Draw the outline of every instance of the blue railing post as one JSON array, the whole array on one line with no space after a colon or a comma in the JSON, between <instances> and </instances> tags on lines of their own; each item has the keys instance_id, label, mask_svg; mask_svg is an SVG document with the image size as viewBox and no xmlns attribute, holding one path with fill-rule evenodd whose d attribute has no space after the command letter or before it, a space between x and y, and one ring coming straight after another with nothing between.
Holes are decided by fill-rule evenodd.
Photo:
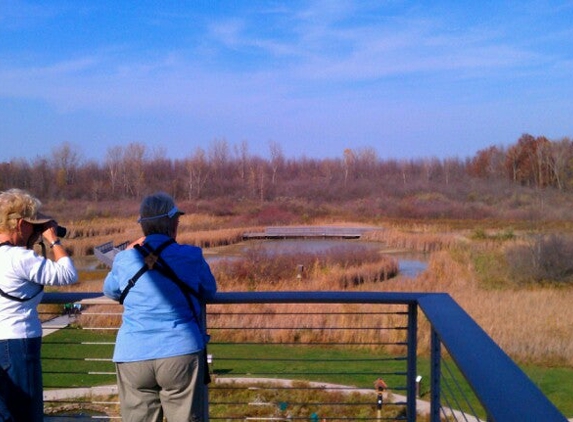
<instances>
[{"instance_id":1,"label":"blue railing post","mask_svg":"<svg viewBox=\"0 0 573 422\"><path fill-rule=\"evenodd\" d=\"M202 408L203 417L202 421L207 422L209 421L209 388L208 384L200 382L200 388L203 388L203 410ZM202 332L207 334L207 314L206 303L202 302L201 305L201 319L200 323L202 327ZM207 362L205 365L204 371L209 371L210 369ZM204 353L207 354L207 347L206 345ZM205 360L206 362L209 356L205 356Z\"/></svg>"},{"instance_id":2,"label":"blue railing post","mask_svg":"<svg viewBox=\"0 0 573 422\"><path fill-rule=\"evenodd\" d=\"M431 333L431 360L430 389L430 422L440 422L440 413L441 403L440 399L441 367L441 343L438 335L432 326Z\"/></svg>"},{"instance_id":3,"label":"blue railing post","mask_svg":"<svg viewBox=\"0 0 573 422\"><path fill-rule=\"evenodd\" d=\"M406 408L407 420L410 422L415 422L417 410L416 401L416 388L417 366L417 313L418 307L416 303L408 305L408 337L407 341L408 345L407 358L408 363L407 368L407 401Z\"/></svg>"}]
</instances>

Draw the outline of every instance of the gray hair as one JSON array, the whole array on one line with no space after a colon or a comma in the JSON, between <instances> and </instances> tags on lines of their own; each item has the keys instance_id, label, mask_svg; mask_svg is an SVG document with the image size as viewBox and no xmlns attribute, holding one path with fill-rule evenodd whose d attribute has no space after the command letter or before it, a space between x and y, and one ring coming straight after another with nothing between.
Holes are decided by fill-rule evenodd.
<instances>
[{"instance_id":1,"label":"gray hair","mask_svg":"<svg viewBox=\"0 0 573 422\"><path fill-rule=\"evenodd\" d=\"M144 235L157 234L164 234L173 237L174 233L175 225L178 216L183 213L176 206L172 197L164 192L158 192L144 198L140 206L140 217L138 221L141 225Z\"/></svg>"}]
</instances>

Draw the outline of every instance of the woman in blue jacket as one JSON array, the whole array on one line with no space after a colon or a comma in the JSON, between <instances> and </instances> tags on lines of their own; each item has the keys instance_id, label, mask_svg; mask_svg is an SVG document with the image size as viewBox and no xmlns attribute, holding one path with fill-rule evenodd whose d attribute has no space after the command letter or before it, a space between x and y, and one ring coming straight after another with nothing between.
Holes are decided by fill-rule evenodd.
<instances>
[{"instance_id":1,"label":"woman in blue jacket","mask_svg":"<svg viewBox=\"0 0 573 422\"><path fill-rule=\"evenodd\" d=\"M116 255L111 271L105 279L103 291L106 296L123 303L124 309L122 323L117 336L113 359L116 366L122 418L124 422L161 422L164 415L169 422L203 421L204 410L203 382L206 369L205 351L207 340L201 321L201 302L213 297L217 289L215 280L200 248L195 246L177 244L176 240L180 212L170 195L160 192L147 197L142 201L139 220L144 236Z\"/></svg>"}]
</instances>

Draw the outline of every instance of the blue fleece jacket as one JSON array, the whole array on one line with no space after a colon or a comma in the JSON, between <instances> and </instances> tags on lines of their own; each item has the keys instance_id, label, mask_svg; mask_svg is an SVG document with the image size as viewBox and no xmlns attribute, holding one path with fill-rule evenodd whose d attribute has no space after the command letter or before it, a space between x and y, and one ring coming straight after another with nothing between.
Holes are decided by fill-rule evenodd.
<instances>
[{"instance_id":1,"label":"blue fleece jacket","mask_svg":"<svg viewBox=\"0 0 573 422\"><path fill-rule=\"evenodd\" d=\"M122 323L117 336L113 358L113 362L130 362L178 356L197 352L205 348L207 339L200 329L194 315L180 289L175 283L155 270L148 270L138 279L125 298ZM199 247L174 243L162 251L161 256L182 280L198 293L204 301L213 297L217 290L216 281ZM118 301L128 282L145 263L142 254L135 249L128 249L117 254L114 260L112 269L104 281L103 293L110 298ZM164 235L149 235L144 241L155 249L170 238ZM197 298L191 297L197 314L200 315L200 305Z\"/></svg>"}]
</instances>

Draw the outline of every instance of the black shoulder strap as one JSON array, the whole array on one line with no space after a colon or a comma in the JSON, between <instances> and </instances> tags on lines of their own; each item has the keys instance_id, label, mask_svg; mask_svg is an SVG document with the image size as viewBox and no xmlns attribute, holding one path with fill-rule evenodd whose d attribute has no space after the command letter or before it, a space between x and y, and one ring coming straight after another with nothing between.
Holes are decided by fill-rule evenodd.
<instances>
[{"instance_id":1,"label":"black shoulder strap","mask_svg":"<svg viewBox=\"0 0 573 422\"><path fill-rule=\"evenodd\" d=\"M167 277L177 285L184 294L188 293L192 295L199 300L200 298L198 293L190 286L184 282L179 278L175 272L165 261L162 257L158 257L157 261L160 265L157 268L157 270Z\"/></svg>"},{"instance_id":2,"label":"black shoulder strap","mask_svg":"<svg viewBox=\"0 0 573 422\"><path fill-rule=\"evenodd\" d=\"M194 296L198 300L200 300L199 294L190 286L184 282L179 278L175 272L165 261L162 257L158 257L158 263L157 270L170 280L174 282L178 287L185 298L192 313L199 327L201 328L201 322L197 311L189 295L190 294Z\"/></svg>"},{"instance_id":3,"label":"black shoulder strap","mask_svg":"<svg viewBox=\"0 0 573 422\"><path fill-rule=\"evenodd\" d=\"M133 277L129 280L127 285L122 292L120 296L119 303L123 304L125 298L138 279L148 270L154 268L155 264L160 257L161 252L168 246L176 242L172 238L160 244L154 251L149 245L144 245L145 247L140 246L142 245L135 245L134 248L138 250L142 254L144 258L144 264Z\"/></svg>"},{"instance_id":4,"label":"black shoulder strap","mask_svg":"<svg viewBox=\"0 0 573 422\"><path fill-rule=\"evenodd\" d=\"M14 296L7 293L0 289L0 296L1 296L7 299L16 301L21 302L25 302L31 300L43 291L44 287L43 285L38 285L40 290L30 297L25 297L23 298ZM14 246L10 241L6 241L1 243L0 242L0 246Z\"/></svg>"},{"instance_id":5,"label":"black shoulder strap","mask_svg":"<svg viewBox=\"0 0 573 422\"><path fill-rule=\"evenodd\" d=\"M30 297L26 297L22 298L11 295L5 292L1 289L0 290L0 296L4 297L4 298L20 302L26 302L34 298L38 295L43 291L44 287L43 285L37 285L39 286L39 290L34 294Z\"/></svg>"},{"instance_id":6,"label":"black shoulder strap","mask_svg":"<svg viewBox=\"0 0 573 422\"><path fill-rule=\"evenodd\" d=\"M181 280L174 271L160 255L160 253L164 248L165 243L158 247L155 251L147 244L137 245L134 247L144 256L145 264L128 283L120 298L120 303L122 303L129 290L135 283L139 277L149 269L154 269L176 284L185 298L192 313L197 323L201 328L201 322L199 318L199 315L189 295L190 294L194 296L197 300L200 300L199 294L190 286ZM170 239L169 244L174 243L174 239Z\"/></svg>"}]
</instances>

